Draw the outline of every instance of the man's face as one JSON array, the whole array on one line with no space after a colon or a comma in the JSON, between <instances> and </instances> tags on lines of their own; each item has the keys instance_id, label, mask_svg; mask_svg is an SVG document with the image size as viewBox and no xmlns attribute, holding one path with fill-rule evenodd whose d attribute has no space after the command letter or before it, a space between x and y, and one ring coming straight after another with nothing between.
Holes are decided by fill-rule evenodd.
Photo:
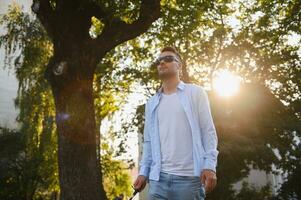
<instances>
[{"instance_id":1,"label":"man's face","mask_svg":"<svg viewBox=\"0 0 301 200\"><path fill-rule=\"evenodd\" d=\"M178 57L173 52L167 51L165 51L161 53L158 58L159 59L157 65L158 74L160 79L165 80L163 79L168 79L175 76L179 73L180 67L181 65Z\"/></svg>"}]
</instances>

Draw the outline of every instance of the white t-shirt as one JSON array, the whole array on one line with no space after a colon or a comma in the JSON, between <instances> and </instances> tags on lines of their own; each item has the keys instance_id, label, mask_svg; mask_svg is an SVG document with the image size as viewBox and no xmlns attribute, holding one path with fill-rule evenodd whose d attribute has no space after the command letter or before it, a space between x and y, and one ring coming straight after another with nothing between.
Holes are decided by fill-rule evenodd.
<instances>
[{"instance_id":1,"label":"white t-shirt","mask_svg":"<svg viewBox=\"0 0 301 200\"><path fill-rule=\"evenodd\" d=\"M160 140L161 152L161 162L162 166L161 171L172 174L183 176L194 176L193 154L192 147L193 149L192 136L191 129L187 117L179 99L177 93L167 95L162 92L162 97L159 104L158 109L158 119Z\"/></svg>"}]
</instances>

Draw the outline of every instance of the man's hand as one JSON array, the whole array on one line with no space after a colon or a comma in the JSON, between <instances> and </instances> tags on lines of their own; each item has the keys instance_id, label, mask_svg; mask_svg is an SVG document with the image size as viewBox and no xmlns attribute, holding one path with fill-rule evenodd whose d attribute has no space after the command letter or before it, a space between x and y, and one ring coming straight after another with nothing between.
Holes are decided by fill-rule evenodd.
<instances>
[{"instance_id":1,"label":"man's hand","mask_svg":"<svg viewBox=\"0 0 301 200\"><path fill-rule=\"evenodd\" d=\"M205 187L206 194L211 192L215 187L217 183L217 179L216 174L215 172L209 169L204 169L201 173L201 178L200 176L201 182Z\"/></svg>"},{"instance_id":2,"label":"man's hand","mask_svg":"<svg viewBox=\"0 0 301 200\"><path fill-rule=\"evenodd\" d=\"M147 178L145 176L141 175L139 175L134 183L134 188L138 190L139 192L143 190L146 185L146 182Z\"/></svg>"}]
</instances>

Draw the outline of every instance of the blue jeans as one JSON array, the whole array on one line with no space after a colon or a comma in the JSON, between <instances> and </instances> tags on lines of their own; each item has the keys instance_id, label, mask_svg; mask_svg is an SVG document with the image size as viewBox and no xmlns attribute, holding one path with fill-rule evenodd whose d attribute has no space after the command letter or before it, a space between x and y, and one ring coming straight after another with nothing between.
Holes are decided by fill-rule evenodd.
<instances>
[{"instance_id":1,"label":"blue jeans","mask_svg":"<svg viewBox=\"0 0 301 200\"><path fill-rule=\"evenodd\" d=\"M160 175L159 181L149 180L149 189L148 200L204 200L205 198L205 190L200 181L200 177L192 176L181 176L169 174L161 172Z\"/></svg>"}]
</instances>

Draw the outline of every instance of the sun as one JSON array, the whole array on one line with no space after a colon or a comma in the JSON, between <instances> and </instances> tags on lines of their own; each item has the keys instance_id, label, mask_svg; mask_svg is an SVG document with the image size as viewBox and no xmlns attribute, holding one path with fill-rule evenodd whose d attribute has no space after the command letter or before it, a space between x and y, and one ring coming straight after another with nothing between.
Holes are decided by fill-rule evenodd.
<instances>
[{"instance_id":1,"label":"sun","mask_svg":"<svg viewBox=\"0 0 301 200\"><path fill-rule=\"evenodd\" d=\"M216 75L213 79L213 89L221 96L225 97L229 97L234 95L238 93L240 86L241 77L238 76L234 74L227 70L221 70L217 72Z\"/></svg>"}]
</instances>

